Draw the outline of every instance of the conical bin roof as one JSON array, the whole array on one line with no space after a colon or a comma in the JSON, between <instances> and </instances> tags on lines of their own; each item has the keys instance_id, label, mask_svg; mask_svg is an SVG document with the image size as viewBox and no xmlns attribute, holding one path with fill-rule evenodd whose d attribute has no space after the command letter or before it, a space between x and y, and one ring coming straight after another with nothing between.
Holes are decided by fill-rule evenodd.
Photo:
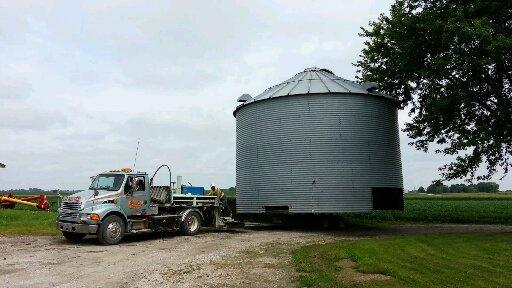
<instances>
[{"instance_id":1,"label":"conical bin roof","mask_svg":"<svg viewBox=\"0 0 512 288\"><path fill-rule=\"evenodd\" d=\"M394 98L377 91L378 85L371 82L359 83L342 78L336 75L331 70L314 67L308 68L285 81L279 84L272 86L253 98L246 94L239 98L243 104L238 106L235 111L244 106L251 103L273 98L286 96L312 94L327 94L331 93L336 94L345 93L358 94L366 94L384 97L392 99Z\"/></svg>"}]
</instances>

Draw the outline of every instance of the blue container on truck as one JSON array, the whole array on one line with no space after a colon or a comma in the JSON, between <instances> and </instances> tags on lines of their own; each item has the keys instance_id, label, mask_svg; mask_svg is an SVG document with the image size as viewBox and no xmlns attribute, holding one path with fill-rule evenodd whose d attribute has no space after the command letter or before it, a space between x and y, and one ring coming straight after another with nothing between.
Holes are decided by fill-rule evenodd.
<instances>
[{"instance_id":1,"label":"blue container on truck","mask_svg":"<svg viewBox=\"0 0 512 288\"><path fill-rule=\"evenodd\" d=\"M188 186L182 185L181 189L182 193L183 194L200 195L204 195L204 191L205 191L204 187Z\"/></svg>"}]
</instances>

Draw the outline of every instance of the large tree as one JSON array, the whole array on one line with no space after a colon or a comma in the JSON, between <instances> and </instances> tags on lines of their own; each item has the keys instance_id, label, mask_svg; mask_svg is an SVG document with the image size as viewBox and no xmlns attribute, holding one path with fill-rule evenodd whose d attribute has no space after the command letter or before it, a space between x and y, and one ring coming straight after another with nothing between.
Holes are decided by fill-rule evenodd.
<instances>
[{"instance_id":1,"label":"large tree","mask_svg":"<svg viewBox=\"0 0 512 288\"><path fill-rule=\"evenodd\" d=\"M366 38L365 45L357 65L360 73L359 80L380 83L380 90L397 98L402 108L410 111L411 120L406 124L404 130L413 141L409 144L427 152L432 143L438 143L432 147L436 153L456 156L454 161L440 167L441 177L445 180L461 178L482 180L488 179L502 168L502 176L506 175L511 166L512 138L512 1L397 0L392 6L389 15L382 15L360 34Z\"/></svg>"}]
</instances>

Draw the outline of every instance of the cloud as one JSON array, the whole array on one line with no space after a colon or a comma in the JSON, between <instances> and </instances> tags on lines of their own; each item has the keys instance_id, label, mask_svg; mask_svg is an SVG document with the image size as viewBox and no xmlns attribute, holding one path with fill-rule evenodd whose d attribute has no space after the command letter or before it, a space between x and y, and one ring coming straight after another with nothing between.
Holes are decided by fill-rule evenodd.
<instances>
[{"instance_id":1,"label":"cloud","mask_svg":"<svg viewBox=\"0 0 512 288\"><path fill-rule=\"evenodd\" d=\"M52 127L57 127L66 125L66 120L65 116L58 112L45 111L31 104L29 97L32 91L31 85L26 81L21 79L4 77L0 79L0 100L2 104L0 107L0 129L6 129L18 132L25 130L39 131L48 129Z\"/></svg>"},{"instance_id":2,"label":"cloud","mask_svg":"<svg viewBox=\"0 0 512 288\"><path fill-rule=\"evenodd\" d=\"M31 92L31 87L29 83L20 79L4 77L0 79L0 101L13 100L21 100L27 98Z\"/></svg>"},{"instance_id":3,"label":"cloud","mask_svg":"<svg viewBox=\"0 0 512 288\"><path fill-rule=\"evenodd\" d=\"M3 105L0 109L0 129L10 129L19 132L25 130L39 131L49 129L53 127L58 127L65 126L67 122L66 118L61 114L57 112L42 111L24 103L20 105Z\"/></svg>"}]
</instances>

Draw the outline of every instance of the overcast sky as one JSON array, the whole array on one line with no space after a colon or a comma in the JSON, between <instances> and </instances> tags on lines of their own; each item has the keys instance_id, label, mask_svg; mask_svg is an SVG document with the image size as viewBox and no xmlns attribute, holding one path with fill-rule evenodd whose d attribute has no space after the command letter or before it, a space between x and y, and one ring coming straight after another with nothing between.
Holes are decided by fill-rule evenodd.
<instances>
[{"instance_id":1,"label":"overcast sky","mask_svg":"<svg viewBox=\"0 0 512 288\"><path fill-rule=\"evenodd\" d=\"M328 68L341 77L354 80L356 73L355 63L364 42L357 35L361 28L380 14L389 12L390 1L231 1L61 1L2 1L0 5L0 160L8 166L0 171L0 189L38 187L48 189L85 189L91 176L101 171L133 165L137 139L141 139L137 169L152 172L160 163L170 163L174 171L192 184L207 186L213 181L222 187L235 186L235 119L232 115L236 98L244 93L255 95L309 67ZM443 163L443 157L416 151L407 144L408 138L402 133L401 144L405 188L409 189L428 184L438 176L437 167ZM511 176L498 183L504 188L512 188ZM401 111L400 120L402 127L407 115Z\"/></svg>"}]
</instances>

